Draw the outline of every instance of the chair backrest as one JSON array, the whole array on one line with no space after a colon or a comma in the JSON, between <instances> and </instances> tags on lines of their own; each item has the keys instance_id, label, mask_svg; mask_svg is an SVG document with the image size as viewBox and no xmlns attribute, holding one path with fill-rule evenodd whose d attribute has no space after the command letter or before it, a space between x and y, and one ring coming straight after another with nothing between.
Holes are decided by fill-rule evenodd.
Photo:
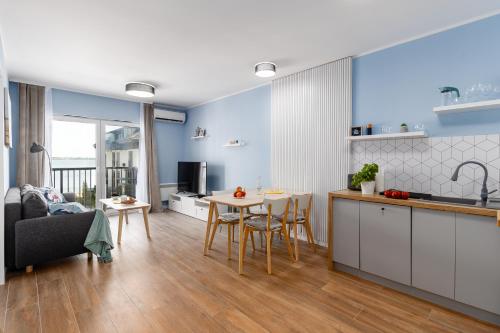
<instances>
[{"instance_id":1,"label":"chair backrest","mask_svg":"<svg viewBox=\"0 0 500 333\"><path fill-rule=\"evenodd\" d=\"M310 208L310 206L312 198L312 194L310 193L305 193L301 194L293 194L291 197L292 203L295 209L295 204L297 201L297 212L299 213Z\"/></svg>"},{"instance_id":2,"label":"chair backrest","mask_svg":"<svg viewBox=\"0 0 500 333\"><path fill-rule=\"evenodd\" d=\"M280 198L271 198L265 197L264 200L264 205L267 209L269 214L273 216L281 216L287 212L289 205L289 199L288 197Z\"/></svg>"}]
</instances>

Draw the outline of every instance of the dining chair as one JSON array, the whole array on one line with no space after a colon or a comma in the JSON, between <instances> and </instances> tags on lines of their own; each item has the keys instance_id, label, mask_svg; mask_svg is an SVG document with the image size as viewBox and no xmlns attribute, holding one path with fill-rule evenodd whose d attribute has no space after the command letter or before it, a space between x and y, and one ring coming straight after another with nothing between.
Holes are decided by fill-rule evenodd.
<instances>
[{"instance_id":1,"label":"dining chair","mask_svg":"<svg viewBox=\"0 0 500 333\"><path fill-rule=\"evenodd\" d=\"M295 260L298 261L299 259L298 226L300 224L305 229L308 243L312 247L314 252L316 252L312 229L310 222L310 218L312 203L312 193L305 193L303 194L292 194L291 199L292 205L293 207L291 216L288 217L287 222L289 229L289 235L291 229L293 229L294 237L294 248Z\"/></svg>"},{"instance_id":2,"label":"dining chair","mask_svg":"<svg viewBox=\"0 0 500 333\"><path fill-rule=\"evenodd\" d=\"M253 216L267 216L267 211L264 205L262 204L263 205L249 207L247 212ZM262 248L264 247L263 242L263 238L264 238L262 230L260 233L259 231L260 247ZM253 237L253 231L250 235Z\"/></svg>"},{"instance_id":3,"label":"dining chair","mask_svg":"<svg viewBox=\"0 0 500 333\"><path fill-rule=\"evenodd\" d=\"M288 216L290 198L265 198L263 203L267 210L267 216L255 216L249 219L244 222L245 226L244 230L243 257L245 256L247 240L248 240L248 235L255 231L261 231L265 233L266 239L267 267L268 274L272 274L271 257L271 253L272 239L275 232L279 233L286 230L286 224ZM284 231L288 252L292 260L294 260L293 253L288 234ZM281 218L277 218L276 216L281 216Z\"/></svg>"},{"instance_id":4,"label":"dining chair","mask_svg":"<svg viewBox=\"0 0 500 333\"><path fill-rule=\"evenodd\" d=\"M227 246L228 254L228 259L231 259L232 238L234 238L234 232L235 226L239 225L240 214L233 212L226 212L227 206L217 203L214 209L214 213L216 218L212 230L208 248L211 249L217 228L223 225L227 225L227 232L228 242ZM212 191L212 196L224 195L234 193L231 191ZM244 212L244 219L247 219L253 215ZM255 250L254 240L252 235L252 245Z\"/></svg>"}]
</instances>

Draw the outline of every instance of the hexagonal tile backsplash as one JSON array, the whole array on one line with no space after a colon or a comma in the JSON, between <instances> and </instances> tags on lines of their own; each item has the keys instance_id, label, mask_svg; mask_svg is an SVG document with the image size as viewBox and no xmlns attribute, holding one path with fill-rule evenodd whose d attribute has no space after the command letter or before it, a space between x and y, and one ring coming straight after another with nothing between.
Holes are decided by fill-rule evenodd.
<instances>
[{"instance_id":1,"label":"hexagonal tile backsplash","mask_svg":"<svg viewBox=\"0 0 500 333\"><path fill-rule=\"evenodd\" d=\"M488 188L491 191L499 188L500 172L500 135L479 135L473 136L439 137L416 139L401 139L370 141L357 141L351 143L351 172L357 172L365 163L376 162L384 173L385 183L385 188L395 188L407 191L430 193L438 195L478 199L482 185L483 171L479 166L467 165L462 168L457 183L450 180L457 165L464 161L473 160L484 163L489 171ZM490 196L499 196L498 191Z\"/></svg>"}]
</instances>

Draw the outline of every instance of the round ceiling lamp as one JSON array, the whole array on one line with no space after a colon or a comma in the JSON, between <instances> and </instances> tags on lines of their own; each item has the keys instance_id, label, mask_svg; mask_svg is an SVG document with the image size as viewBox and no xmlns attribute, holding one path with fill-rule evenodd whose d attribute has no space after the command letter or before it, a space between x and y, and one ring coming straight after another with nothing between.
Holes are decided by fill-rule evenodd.
<instances>
[{"instance_id":1,"label":"round ceiling lamp","mask_svg":"<svg viewBox=\"0 0 500 333\"><path fill-rule=\"evenodd\" d=\"M274 76L276 73L276 64L275 64L271 62L260 62L255 65L255 75L265 78Z\"/></svg>"},{"instance_id":2,"label":"round ceiling lamp","mask_svg":"<svg viewBox=\"0 0 500 333\"><path fill-rule=\"evenodd\" d=\"M153 85L145 83L139 82L129 82L128 84L127 82L125 89L127 94L132 96L145 98L149 98L154 96L155 94L155 88Z\"/></svg>"}]
</instances>

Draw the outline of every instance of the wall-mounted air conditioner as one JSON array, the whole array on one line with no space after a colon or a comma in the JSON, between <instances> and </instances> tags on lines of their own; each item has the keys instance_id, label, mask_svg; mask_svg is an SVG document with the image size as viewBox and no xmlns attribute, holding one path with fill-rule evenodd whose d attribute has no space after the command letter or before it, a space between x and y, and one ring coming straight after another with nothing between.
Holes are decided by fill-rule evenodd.
<instances>
[{"instance_id":1,"label":"wall-mounted air conditioner","mask_svg":"<svg viewBox=\"0 0 500 333\"><path fill-rule=\"evenodd\" d=\"M160 109L155 108L154 111L154 115L156 120L159 120L174 123L184 124L186 120L186 114L183 112Z\"/></svg>"}]
</instances>

